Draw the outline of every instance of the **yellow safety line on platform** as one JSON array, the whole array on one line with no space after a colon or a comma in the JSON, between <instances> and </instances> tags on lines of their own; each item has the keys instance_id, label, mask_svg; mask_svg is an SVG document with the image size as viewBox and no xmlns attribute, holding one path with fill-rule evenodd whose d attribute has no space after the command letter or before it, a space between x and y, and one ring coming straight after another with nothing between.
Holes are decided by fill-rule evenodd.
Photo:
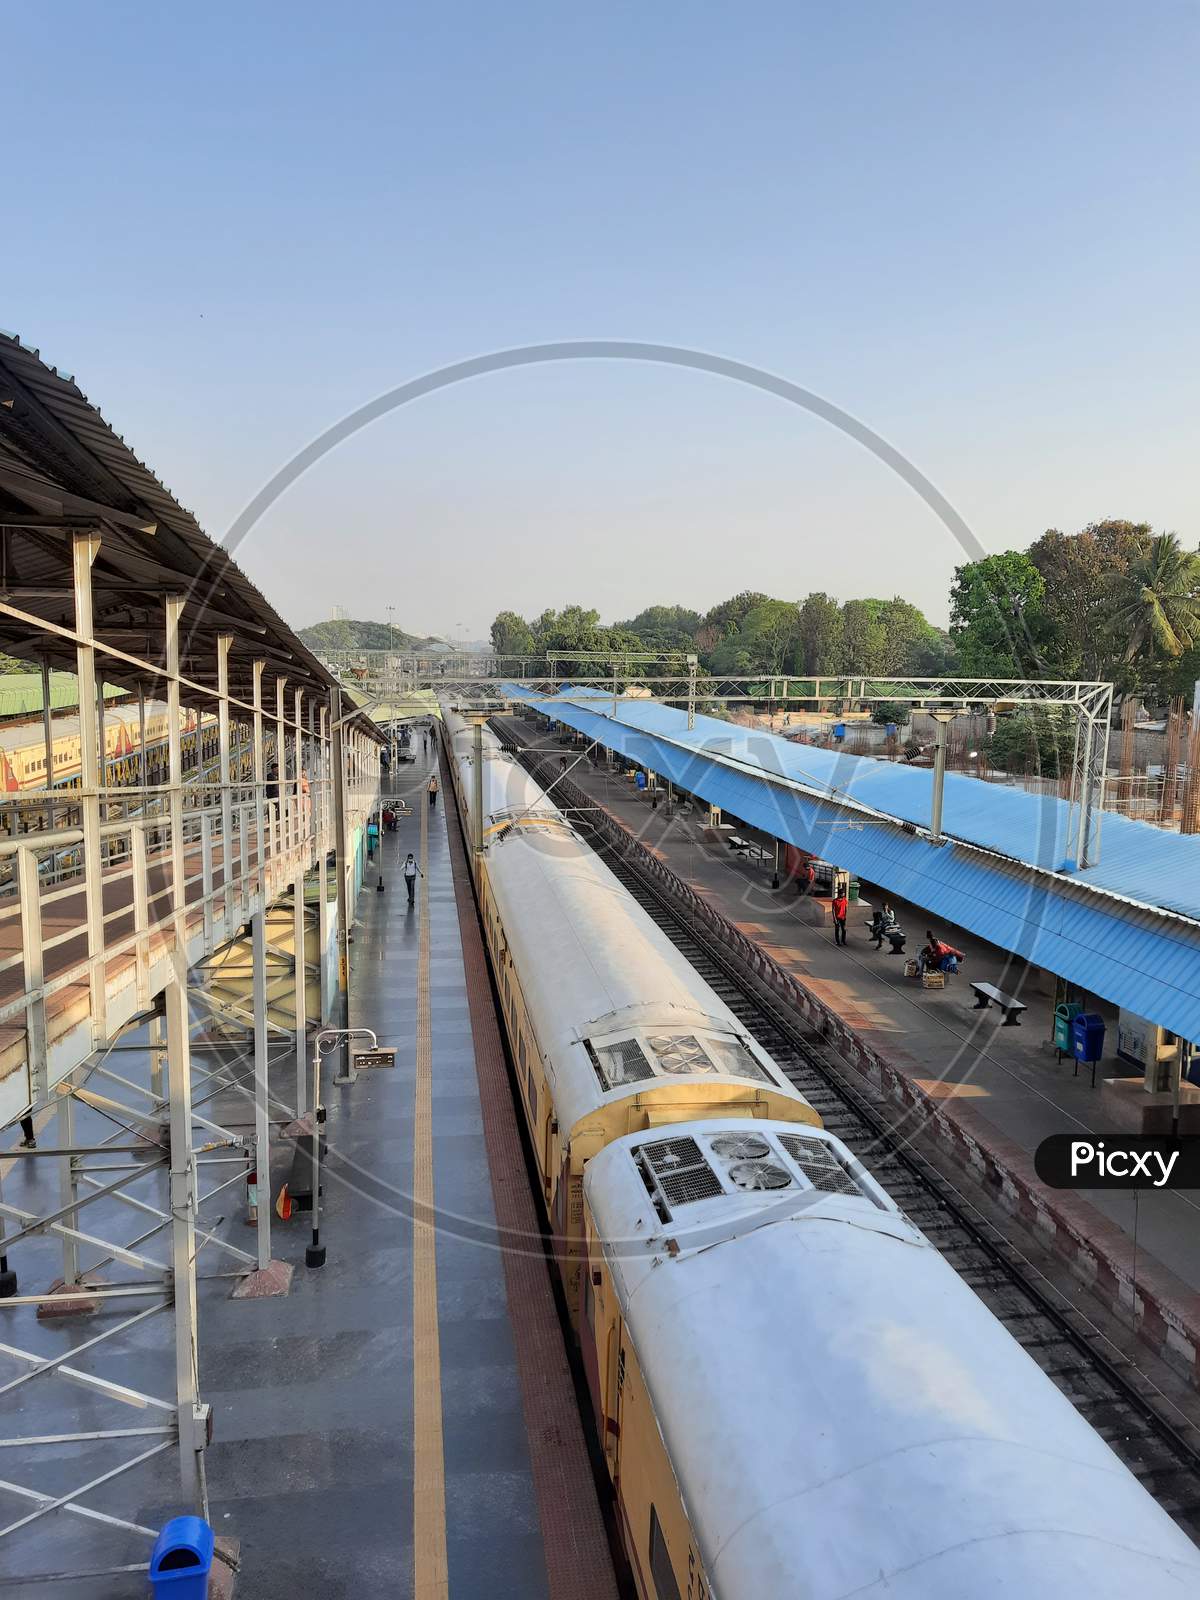
<instances>
[{"instance_id":1,"label":"yellow safety line on platform","mask_svg":"<svg viewBox=\"0 0 1200 1600\"><path fill-rule=\"evenodd\" d=\"M430 945L428 906L428 842L429 806L421 806L418 974L417 985L417 1039L414 1120L413 1347L414 1420L413 1459L414 1600L448 1600L448 1576L440 1356L436 1269L436 1234L432 1219L434 1196L432 1118L432 1045L429 983Z\"/></svg>"}]
</instances>

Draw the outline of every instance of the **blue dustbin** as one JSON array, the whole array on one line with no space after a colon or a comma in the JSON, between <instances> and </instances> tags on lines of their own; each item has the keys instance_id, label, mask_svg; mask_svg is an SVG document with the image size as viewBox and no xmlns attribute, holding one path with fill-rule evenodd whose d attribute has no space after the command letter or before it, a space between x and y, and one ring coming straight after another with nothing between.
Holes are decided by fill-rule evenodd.
<instances>
[{"instance_id":1,"label":"blue dustbin","mask_svg":"<svg viewBox=\"0 0 1200 1600\"><path fill-rule=\"evenodd\" d=\"M840 722L833 725L833 736L836 741L840 741L844 740L846 733L846 725Z\"/></svg>"},{"instance_id":2,"label":"blue dustbin","mask_svg":"<svg viewBox=\"0 0 1200 1600\"><path fill-rule=\"evenodd\" d=\"M1104 1046L1105 1024L1103 1017L1094 1013L1081 1013L1073 1018L1071 1024L1072 1043L1070 1051L1076 1060L1090 1064L1101 1060Z\"/></svg>"},{"instance_id":3,"label":"blue dustbin","mask_svg":"<svg viewBox=\"0 0 1200 1600\"><path fill-rule=\"evenodd\" d=\"M200 1517L190 1515L174 1518L165 1525L158 1536L151 1556L149 1575L152 1595L168 1600L206 1600L214 1547L214 1535L211 1526Z\"/></svg>"}]
</instances>

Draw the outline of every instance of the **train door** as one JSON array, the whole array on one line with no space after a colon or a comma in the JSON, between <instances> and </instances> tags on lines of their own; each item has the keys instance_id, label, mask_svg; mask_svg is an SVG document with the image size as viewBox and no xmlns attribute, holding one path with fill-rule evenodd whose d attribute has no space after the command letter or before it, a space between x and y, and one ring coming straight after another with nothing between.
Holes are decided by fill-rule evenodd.
<instances>
[{"instance_id":1,"label":"train door","mask_svg":"<svg viewBox=\"0 0 1200 1600\"><path fill-rule=\"evenodd\" d=\"M603 1417L603 1447L608 1470L615 1487L619 1486L621 1426L623 1403L625 1354L622 1337L623 1324L620 1316L615 1316L609 1325L604 1356Z\"/></svg>"}]
</instances>

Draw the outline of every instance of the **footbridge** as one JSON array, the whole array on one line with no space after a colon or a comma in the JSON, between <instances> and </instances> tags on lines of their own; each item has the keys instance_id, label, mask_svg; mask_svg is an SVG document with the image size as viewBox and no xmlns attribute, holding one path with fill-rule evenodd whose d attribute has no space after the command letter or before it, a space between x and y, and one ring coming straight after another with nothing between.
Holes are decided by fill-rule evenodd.
<instances>
[{"instance_id":1,"label":"footbridge","mask_svg":"<svg viewBox=\"0 0 1200 1600\"><path fill-rule=\"evenodd\" d=\"M307 1028L334 1015L346 988L345 948L363 868L366 820L378 803L381 733L223 550L119 438L71 380L14 339L0 336L0 653L75 679L77 771L66 787L54 782L57 729L45 694L43 786L0 795L0 1126L21 1125L22 1145L0 1160L0 1335L7 1371L0 1393L25 1421L0 1437L0 1573L18 1570L7 1554L54 1510L83 1537L108 1529L152 1533L133 1514L146 1490L121 1492L122 1478L165 1454L185 1504L202 1507L209 1415L200 1395L196 1280L201 1250L252 1296L286 1286L272 1255L269 1193L264 1193L255 1228L235 1245L217 1224L245 1204L247 1177L266 1172L279 1127L306 1116ZM162 761L113 764L105 731L114 689L144 708L164 719ZM295 1054L295 1091L282 1106L268 1094L268 1055ZM235 1123L204 1114L216 1091L241 1085L246 1111ZM48 1347L41 1330L64 1321L79 1328L101 1309L103 1328ZM152 1392L139 1371L172 1344L175 1353ZM64 1384L90 1396L86 1426L59 1394ZM55 1282L46 1269L48 1244L58 1260ZM159 1317L152 1351L144 1324ZM149 1059L148 1075L126 1062Z\"/></svg>"}]
</instances>

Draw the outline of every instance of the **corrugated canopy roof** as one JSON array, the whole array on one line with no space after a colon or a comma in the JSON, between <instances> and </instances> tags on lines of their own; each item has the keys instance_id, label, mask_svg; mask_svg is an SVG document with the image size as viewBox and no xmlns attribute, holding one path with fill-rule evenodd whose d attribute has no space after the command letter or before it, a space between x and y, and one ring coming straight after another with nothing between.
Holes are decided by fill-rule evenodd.
<instances>
[{"instance_id":1,"label":"corrugated canopy roof","mask_svg":"<svg viewBox=\"0 0 1200 1600\"><path fill-rule=\"evenodd\" d=\"M976 933L990 942L1193 1041L1200 1041L1200 919L1196 915L1200 841L1105 817L1101 863L1084 873L1058 873L1051 867L1062 833L1061 801L1047 802L972 779L947 780L945 822L949 837L940 847L918 828L927 827L931 772L790 744L778 737L700 716L689 731L685 712L635 699L620 699L618 721L610 718L612 694L571 688L542 710L765 832L823 856L937 917ZM538 702L542 697L509 685L510 697Z\"/></svg>"},{"instance_id":2,"label":"corrugated canopy roof","mask_svg":"<svg viewBox=\"0 0 1200 1600\"><path fill-rule=\"evenodd\" d=\"M266 660L264 704L273 709L276 678L287 677L289 696L296 688L324 697L335 680L231 559L118 436L70 377L49 366L13 336L0 334L0 590L5 603L39 620L34 624L0 612L0 651L74 670L75 643L38 626L41 622L73 629L72 531L97 529L102 543L92 569L96 641L161 666L165 596L183 593L182 672L197 684L216 688L216 636L231 634L230 693L241 701L252 699L252 662ZM160 694L163 682L156 673L101 655L96 667L106 680ZM184 702L211 707L210 698L184 687Z\"/></svg>"},{"instance_id":3,"label":"corrugated canopy roof","mask_svg":"<svg viewBox=\"0 0 1200 1600\"><path fill-rule=\"evenodd\" d=\"M697 714L691 731L684 711L631 697L619 699L619 719L625 724L658 733L684 745L762 768L764 772L799 783L819 797L854 805L927 829L931 824L933 770L799 743L768 733ZM1144 907L1167 910L1200 921L1200 835L1183 835L1108 813L1102 817L1100 861L1081 871L1069 869L1072 883L1118 895ZM942 827L946 835L1045 871L1062 871L1067 851L1069 807L1063 800L948 772L945 781ZM582 704L595 699L597 712L611 709L612 694L570 685L561 694Z\"/></svg>"}]
</instances>

